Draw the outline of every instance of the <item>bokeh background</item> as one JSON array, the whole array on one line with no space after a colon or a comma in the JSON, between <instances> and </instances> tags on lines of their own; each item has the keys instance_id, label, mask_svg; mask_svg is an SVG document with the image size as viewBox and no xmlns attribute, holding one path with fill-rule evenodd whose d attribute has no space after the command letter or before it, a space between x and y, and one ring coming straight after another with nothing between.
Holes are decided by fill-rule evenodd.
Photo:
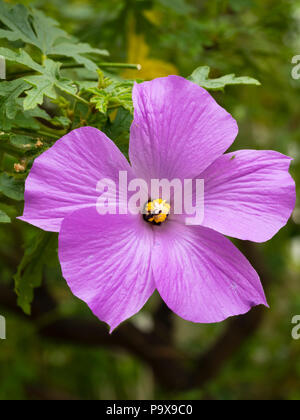
<instances>
[{"instance_id":1,"label":"bokeh background","mask_svg":"<svg viewBox=\"0 0 300 420\"><path fill-rule=\"evenodd\" d=\"M236 242L262 276L271 309L254 309L251 316L234 322L230 320L218 325L194 325L169 314L161 307L157 296L153 297L142 312L132 319L133 326L150 338L152 329L160 329L173 336L171 344L161 348L161 354L152 357L145 351L139 351L134 341L140 339L130 328L102 341L88 336L94 332L87 330L84 339L81 321L98 323L85 305L72 296L57 267L45 268L44 285L57 303L57 308L38 318L34 316L40 306L51 304L42 289L36 293L33 315L27 318L15 306L13 294L8 291L19 262L22 258L24 241L30 234L31 228L17 221L0 227L0 313L7 318L7 341L0 340L0 399L150 399L155 398L190 399L300 399L300 342L291 337L293 315L300 315L300 203L298 199L296 209L287 226L273 239L267 243L253 246ZM109 49L111 61L142 64L142 71L130 70L120 71L120 75L126 78L150 79L169 74L189 75L199 65L210 65L213 78L230 73L254 77L261 82L261 86L233 86L213 95L238 121L240 132L232 150L245 148L274 149L294 157L291 170L296 182L300 183L300 80L292 79L292 57L300 53L300 0L295 0L97 0L18 1L39 8L60 22L63 28L95 47ZM163 380L159 377L157 359L165 357L172 359L174 348L176 352L170 377L181 375L181 364L177 366L177 354L185 366L199 358L199 380L176 388L169 379ZM65 330L55 331L55 323L65 318L81 320L73 325L81 338L76 341L76 333Z\"/></svg>"}]
</instances>

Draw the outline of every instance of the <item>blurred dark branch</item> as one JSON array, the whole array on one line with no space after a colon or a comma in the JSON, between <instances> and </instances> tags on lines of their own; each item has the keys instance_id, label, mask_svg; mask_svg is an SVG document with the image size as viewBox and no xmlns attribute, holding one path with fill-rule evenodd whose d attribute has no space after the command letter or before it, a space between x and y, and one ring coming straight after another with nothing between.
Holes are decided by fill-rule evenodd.
<instances>
[{"instance_id":1,"label":"blurred dark branch","mask_svg":"<svg viewBox=\"0 0 300 420\"><path fill-rule=\"evenodd\" d=\"M148 364L152 369L157 382L169 390L187 390L197 387L201 387L218 375L222 368L240 348L243 344L256 330L260 324L266 309L262 307L255 308L246 315L234 318L228 322L228 327L221 337L203 354L196 359L185 354L175 348L171 339L171 314L166 306L161 305L154 315L155 329L150 333L142 332L131 323L127 322L123 324L114 332L110 335L106 326L97 320L88 320L73 318L60 318L45 324L38 322L57 308L57 304L43 286L37 292L32 308L31 322L36 323L40 335L48 338L80 345L105 347L116 349L126 350ZM263 263L257 246L244 241L240 247L244 253L253 264L262 278L265 287L270 281L270 276ZM14 291L6 286L0 284L0 305L21 315L23 314L16 304L16 297Z\"/></svg>"},{"instance_id":2,"label":"blurred dark branch","mask_svg":"<svg viewBox=\"0 0 300 420\"><path fill-rule=\"evenodd\" d=\"M26 395L29 400L58 401L63 401L67 400L69 401L74 400L78 400L78 398L74 396L69 394L62 390L52 389L45 387L44 385L39 383L40 384L33 384L27 385L25 389Z\"/></svg>"},{"instance_id":3,"label":"blurred dark branch","mask_svg":"<svg viewBox=\"0 0 300 420\"><path fill-rule=\"evenodd\" d=\"M32 314L29 319L38 326L43 325L38 330L41 336L53 339L80 345L95 346L99 346L125 350L141 359L150 365L159 383L167 387L171 384L176 388L183 388L182 381L186 379L186 375L184 370L180 365L184 364L185 357L178 351L174 348L169 346L163 337L158 337L152 333L143 333L132 324L127 322L120 326L114 333L110 335L106 326L97 320L85 320L78 318L61 318L45 325L43 321L47 314L54 312L57 306L55 302L44 287L36 290L36 296L32 306ZM16 296L13 290L4 285L0 285L0 305L20 315L26 317L16 303ZM38 322L42 319L42 323Z\"/></svg>"},{"instance_id":4,"label":"blurred dark branch","mask_svg":"<svg viewBox=\"0 0 300 420\"><path fill-rule=\"evenodd\" d=\"M257 307L252 309L249 313L241 317L237 317L230 322L226 330L213 346L203 355L199 359L195 369L195 373L193 374L190 382L193 387L200 387L206 384L210 380L217 376L220 371L227 361L229 361L232 357L240 348L245 341L256 331L260 324L266 309L262 307Z\"/></svg>"},{"instance_id":5,"label":"blurred dark branch","mask_svg":"<svg viewBox=\"0 0 300 420\"><path fill-rule=\"evenodd\" d=\"M203 355L198 359L197 366L190 382L193 387L200 387L218 374L222 367L236 352L242 345L258 328L267 309L263 305L252 309L250 312L243 316L232 318L226 330L213 346ZM271 275L268 270L263 261L257 245L246 241L240 241L239 248L252 264L259 274L265 289L271 281Z\"/></svg>"},{"instance_id":6,"label":"blurred dark branch","mask_svg":"<svg viewBox=\"0 0 300 420\"><path fill-rule=\"evenodd\" d=\"M167 306L163 301L161 301L153 315L154 325L154 329L160 337L167 341L168 343L172 343L173 341L173 315L172 313Z\"/></svg>"}]
</instances>

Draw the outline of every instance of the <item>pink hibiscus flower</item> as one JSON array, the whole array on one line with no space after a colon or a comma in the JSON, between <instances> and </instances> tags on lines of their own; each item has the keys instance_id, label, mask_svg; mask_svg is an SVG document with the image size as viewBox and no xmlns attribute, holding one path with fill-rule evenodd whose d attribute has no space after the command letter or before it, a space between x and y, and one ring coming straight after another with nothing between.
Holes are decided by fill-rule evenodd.
<instances>
[{"instance_id":1,"label":"pink hibiscus flower","mask_svg":"<svg viewBox=\"0 0 300 420\"><path fill-rule=\"evenodd\" d=\"M95 128L86 127L75 130L56 142L54 146L36 159L26 182L24 215L21 219L44 230L59 232L59 256L63 274L74 294L87 303L96 316L110 325L111 331L123 321L139 311L156 289L170 309L186 320L202 323L220 322L230 316L246 313L252 307L259 304L268 305L257 273L241 253L224 235L257 242L268 241L288 221L295 204L295 184L288 171L292 159L274 151L241 150L234 153L224 154L237 136L238 128L235 120L204 89L180 77L171 76L135 85L133 91L134 119L131 129L129 153L131 165L107 136ZM149 183L153 179L204 179L205 189L204 220L200 226L186 226L184 216L170 214L162 219L152 217L150 204L148 216L140 214L113 214L99 215L96 205L99 194L96 189L99 179L107 178L118 183L119 171L126 171L130 179L141 178Z\"/></svg>"}]
</instances>

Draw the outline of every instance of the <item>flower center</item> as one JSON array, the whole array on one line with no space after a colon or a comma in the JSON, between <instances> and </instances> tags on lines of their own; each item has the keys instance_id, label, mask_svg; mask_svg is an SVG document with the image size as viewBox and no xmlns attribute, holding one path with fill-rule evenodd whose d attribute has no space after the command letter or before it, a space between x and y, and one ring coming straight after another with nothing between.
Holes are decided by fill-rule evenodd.
<instances>
[{"instance_id":1,"label":"flower center","mask_svg":"<svg viewBox=\"0 0 300 420\"><path fill-rule=\"evenodd\" d=\"M149 223L156 225L161 225L161 223L165 222L167 218L170 213L170 208L171 210L170 204L167 203L166 200L158 199L154 199L156 200L149 200L146 204L144 208L143 215L144 220Z\"/></svg>"}]
</instances>

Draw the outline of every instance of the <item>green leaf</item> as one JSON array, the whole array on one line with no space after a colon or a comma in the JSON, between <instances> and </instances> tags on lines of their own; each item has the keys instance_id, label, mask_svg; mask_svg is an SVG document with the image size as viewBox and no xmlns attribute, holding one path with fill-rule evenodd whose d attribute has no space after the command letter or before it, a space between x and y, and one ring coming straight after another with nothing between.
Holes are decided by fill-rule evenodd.
<instances>
[{"instance_id":1,"label":"green leaf","mask_svg":"<svg viewBox=\"0 0 300 420\"><path fill-rule=\"evenodd\" d=\"M18 149L22 150L26 152L27 151L36 148L36 145L37 139L28 136L22 135L12 135L10 138L10 142L12 146L16 147Z\"/></svg>"},{"instance_id":2,"label":"green leaf","mask_svg":"<svg viewBox=\"0 0 300 420\"><path fill-rule=\"evenodd\" d=\"M8 175L7 173L1 173L0 176L0 192L6 196L7 197L17 201L22 201L24 198L24 181L23 179Z\"/></svg>"},{"instance_id":3,"label":"green leaf","mask_svg":"<svg viewBox=\"0 0 300 420\"><path fill-rule=\"evenodd\" d=\"M43 119L47 121L51 121L51 116L44 110L39 107L36 108L25 112L24 111L24 115L27 119L32 118L39 118ZM24 99L22 97L21 100L21 104L23 110L23 103ZM25 124L26 126L26 123Z\"/></svg>"},{"instance_id":4,"label":"green leaf","mask_svg":"<svg viewBox=\"0 0 300 420\"><path fill-rule=\"evenodd\" d=\"M49 232L38 231L26 244L25 253L14 278L15 282L15 290L18 296L18 304L26 314L30 315L31 311L31 306L34 296L34 289L41 285L42 281L44 266L52 263L57 257L57 235Z\"/></svg>"},{"instance_id":5,"label":"green leaf","mask_svg":"<svg viewBox=\"0 0 300 420\"><path fill-rule=\"evenodd\" d=\"M105 79L105 82L108 83L108 86L102 89L98 88L88 88L87 91L94 94L90 100L90 102L95 104L96 108L102 113L106 113L109 107L116 107L120 106L127 110L131 113L133 113L132 91L133 85L133 81L113 81L109 79Z\"/></svg>"},{"instance_id":6,"label":"green leaf","mask_svg":"<svg viewBox=\"0 0 300 420\"><path fill-rule=\"evenodd\" d=\"M71 122L71 121L68 117L62 116L58 116L54 118L53 118L51 122L53 125L62 126L64 128L68 128L70 126Z\"/></svg>"},{"instance_id":7,"label":"green leaf","mask_svg":"<svg viewBox=\"0 0 300 420\"><path fill-rule=\"evenodd\" d=\"M33 109L38 105L42 105L45 96L46 96L52 99L56 98L56 93L55 88L72 95L76 94L77 89L73 82L60 76L60 71L61 63L57 63L50 59L46 59L43 66L40 65L31 59L31 58L25 51L21 50L17 52L4 48L0 48L0 55L3 55L7 60L16 62L24 65L41 74L39 75L30 75L12 82L6 82L14 87L18 87L17 91L18 95L25 92L27 96L23 103L24 111ZM16 94L14 94L12 99L16 100ZM24 88L22 93L21 86L25 87ZM24 85L21 84L23 81Z\"/></svg>"},{"instance_id":8,"label":"green leaf","mask_svg":"<svg viewBox=\"0 0 300 420\"><path fill-rule=\"evenodd\" d=\"M125 81L117 82L113 81L106 89L106 90L110 95L110 104L113 105L119 105L123 107L125 109L133 113L132 91L134 83L133 81Z\"/></svg>"},{"instance_id":9,"label":"green leaf","mask_svg":"<svg viewBox=\"0 0 300 420\"><path fill-rule=\"evenodd\" d=\"M49 55L53 55L66 56L74 59L77 63L82 64L89 70L94 71L98 71L98 66L93 61L83 55L86 54L96 54L102 56L107 56L109 55L108 51L99 49L93 48L88 44L84 43L78 43L77 44L75 40L74 43L68 42L69 43L64 42L53 47L49 53Z\"/></svg>"},{"instance_id":10,"label":"green leaf","mask_svg":"<svg viewBox=\"0 0 300 420\"><path fill-rule=\"evenodd\" d=\"M198 84L202 82L203 81L207 81L209 77L210 69L210 67L208 66L201 66L194 70L189 79Z\"/></svg>"},{"instance_id":11,"label":"green leaf","mask_svg":"<svg viewBox=\"0 0 300 420\"><path fill-rule=\"evenodd\" d=\"M0 29L0 38L5 38L11 41L15 41L20 40L24 42L35 46L40 49L44 56L51 55L56 55L66 57L70 57L90 70L96 71L98 67L94 62L85 56L85 54L94 54L104 56L109 55L107 51L93 48L89 44L83 43L78 43L75 37L71 37L65 31L58 27L60 25L55 20L46 16L40 11L33 9L29 9L22 5L11 6L0 0L0 20L8 29Z\"/></svg>"},{"instance_id":12,"label":"green leaf","mask_svg":"<svg viewBox=\"0 0 300 420\"><path fill-rule=\"evenodd\" d=\"M93 103L98 111L104 114L108 111L107 110L110 98L110 95L106 92L97 88L92 90L94 94L94 95L90 100L91 103Z\"/></svg>"},{"instance_id":13,"label":"green leaf","mask_svg":"<svg viewBox=\"0 0 300 420\"><path fill-rule=\"evenodd\" d=\"M29 87L28 83L21 79L17 79L10 82L4 81L0 83L0 97L4 97L4 99L0 100L0 118L5 118L14 119L17 113L18 109L18 105L17 101L20 95Z\"/></svg>"},{"instance_id":14,"label":"green leaf","mask_svg":"<svg viewBox=\"0 0 300 420\"><path fill-rule=\"evenodd\" d=\"M26 92L27 97L26 97L23 103L24 110L28 110L33 109L38 106L42 104L45 96L55 100L56 96L55 85L51 79L50 81L47 77L41 76L31 76L26 80L34 87Z\"/></svg>"},{"instance_id":15,"label":"green leaf","mask_svg":"<svg viewBox=\"0 0 300 420\"><path fill-rule=\"evenodd\" d=\"M0 210L0 223L10 223L11 221L10 217L4 212L5 211Z\"/></svg>"},{"instance_id":16,"label":"green leaf","mask_svg":"<svg viewBox=\"0 0 300 420\"><path fill-rule=\"evenodd\" d=\"M12 156L17 157L21 157L30 151L33 151L33 155L37 154L37 139L26 135L4 134L0 136L0 150L7 153Z\"/></svg>"},{"instance_id":17,"label":"green leaf","mask_svg":"<svg viewBox=\"0 0 300 420\"><path fill-rule=\"evenodd\" d=\"M43 110L39 108L31 109L33 110L24 111L23 106L24 98L19 98L15 105L16 107L16 116L12 119L4 118L3 109L5 112L5 98L0 98L0 130L3 130L5 132L9 131L14 127L18 128L22 127L24 129L35 130L39 130L40 125L35 118L42 118L46 120L50 119L49 115ZM4 107L2 106L4 103Z\"/></svg>"},{"instance_id":18,"label":"green leaf","mask_svg":"<svg viewBox=\"0 0 300 420\"><path fill-rule=\"evenodd\" d=\"M28 76L24 78L27 82L33 86L33 88L25 92L27 96L24 101L23 105L25 110L34 109L37 105L41 105L43 102L44 96L54 99L57 97L55 87L69 94L74 95L76 94L76 87L72 81L60 77L59 69L60 70L61 63L57 63L49 59L46 59L44 65L41 75L33 76Z\"/></svg>"},{"instance_id":19,"label":"green leaf","mask_svg":"<svg viewBox=\"0 0 300 420\"><path fill-rule=\"evenodd\" d=\"M19 64L21 64L34 70L35 71L42 73L43 71L43 67L39 64L34 61L27 52L22 49L16 52L10 49L1 47L0 50L0 55L1 55L9 61L15 62Z\"/></svg>"},{"instance_id":20,"label":"green leaf","mask_svg":"<svg viewBox=\"0 0 300 420\"><path fill-rule=\"evenodd\" d=\"M21 126L30 129L39 129L39 124L33 119L36 117L42 118L49 121L49 115L43 110L39 108L25 112L24 113L23 106L24 98L20 98L20 95L28 89L33 87L22 79L20 78L9 82L4 80L0 84L0 130L9 131L13 127Z\"/></svg>"},{"instance_id":21,"label":"green leaf","mask_svg":"<svg viewBox=\"0 0 300 420\"><path fill-rule=\"evenodd\" d=\"M116 117L113 122L109 122L104 130L108 137L112 139L125 156L128 157L129 135L130 126L131 126L133 118L132 114L129 111L119 107Z\"/></svg>"},{"instance_id":22,"label":"green leaf","mask_svg":"<svg viewBox=\"0 0 300 420\"><path fill-rule=\"evenodd\" d=\"M41 11L34 9L30 9L32 10L28 13L34 29L36 36L34 41L34 45L35 45L42 51L44 55L48 55L56 42L62 38L71 38L63 29L59 28L59 23L53 19L46 16Z\"/></svg>"},{"instance_id":23,"label":"green leaf","mask_svg":"<svg viewBox=\"0 0 300 420\"><path fill-rule=\"evenodd\" d=\"M235 74L230 74L214 79L209 79L210 67L204 66L196 69L188 78L191 81L206 89L211 90L222 90L228 85L254 85L259 86L260 82L254 78L248 77L236 77Z\"/></svg>"},{"instance_id":24,"label":"green leaf","mask_svg":"<svg viewBox=\"0 0 300 420\"><path fill-rule=\"evenodd\" d=\"M21 40L35 45L36 35L29 21L29 15L28 11L25 6L21 5L17 5L13 7L2 1L0 3L0 20L8 29L5 30L3 29L0 30L0 38L6 38L10 41L14 41Z\"/></svg>"},{"instance_id":25,"label":"green leaf","mask_svg":"<svg viewBox=\"0 0 300 420\"><path fill-rule=\"evenodd\" d=\"M12 6L0 0L0 20L8 29L4 30L0 30L0 38L6 38L11 41L15 41L20 40L26 43L28 43L37 47L45 54L47 54L49 50L55 42L58 39L62 37L68 37L67 33L58 27L58 23L54 20L45 16L41 11L27 9L24 5L20 5Z\"/></svg>"}]
</instances>

